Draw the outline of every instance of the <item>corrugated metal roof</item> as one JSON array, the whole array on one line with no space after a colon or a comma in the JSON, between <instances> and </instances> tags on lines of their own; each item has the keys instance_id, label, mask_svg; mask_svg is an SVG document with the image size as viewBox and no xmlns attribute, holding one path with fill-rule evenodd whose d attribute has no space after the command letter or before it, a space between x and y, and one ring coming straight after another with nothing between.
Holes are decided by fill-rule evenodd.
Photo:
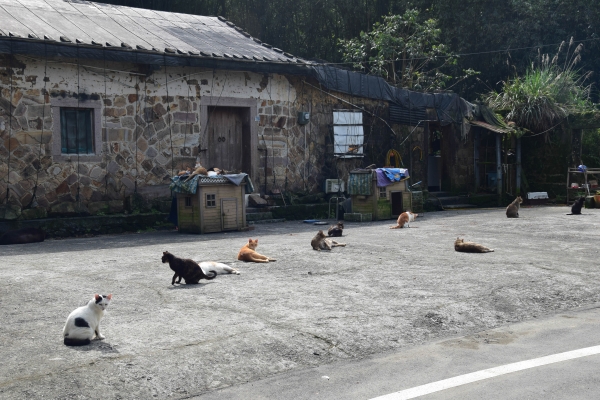
<instances>
[{"instance_id":1,"label":"corrugated metal roof","mask_svg":"<svg viewBox=\"0 0 600 400\"><path fill-rule=\"evenodd\" d=\"M475 120L471 120L473 121L469 121L470 124L476 126L482 127L491 131L498 133L502 133L504 134L512 132L512 130L510 129L506 129L496 125L492 125L486 122Z\"/></svg>"},{"instance_id":2,"label":"corrugated metal roof","mask_svg":"<svg viewBox=\"0 0 600 400\"><path fill-rule=\"evenodd\" d=\"M50 41L98 47L128 49L132 51L185 56L194 56L245 61L307 63L302 60L253 38L247 33L222 17L211 17L158 11L77 0L0 0L0 37L18 37L36 41L46 42Z\"/></svg>"}]
</instances>

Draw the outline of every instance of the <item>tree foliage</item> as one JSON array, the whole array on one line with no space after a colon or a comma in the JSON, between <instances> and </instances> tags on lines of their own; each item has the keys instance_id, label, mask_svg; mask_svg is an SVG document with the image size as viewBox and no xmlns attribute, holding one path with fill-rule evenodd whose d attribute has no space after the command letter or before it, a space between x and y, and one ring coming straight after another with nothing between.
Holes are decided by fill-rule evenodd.
<instances>
[{"instance_id":1,"label":"tree foliage","mask_svg":"<svg viewBox=\"0 0 600 400\"><path fill-rule=\"evenodd\" d=\"M418 9L409 9L402 15L388 15L383 17L383 21L375 23L371 31L360 33L359 37L347 40L340 39L344 61L352 62L355 68L383 77L393 84L399 86L419 90L429 91L444 88L452 77L443 72L446 65L452 65L456 63L456 58L450 54L448 47L441 42L441 29L439 29L437 20L429 18L421 22Z\"/></svg>"},{"instance_id":2,"label":"tree foliage","mask_svg":"<svg viewBox=\"0 0 600 400\"><path fill-rule=\"evenodd\" d=\"M504 82L501 92L492 91L484 97L489 106L496 110L506 112L506 119L515 122L517 126L536 132L546 131L561 123L567 116L593 110L593 105L590 100L591 92L591 85L587 82L591 73L582 74L578 67L581 61L582 44L577 45L573 51L571 50L574 45L572 38L568 45L563 41L557 53L552 58L547 54L540 54L537 63L532 63L525 73ZM561 54L566 47L566 54Z\"/></svg>"}]
</instances>

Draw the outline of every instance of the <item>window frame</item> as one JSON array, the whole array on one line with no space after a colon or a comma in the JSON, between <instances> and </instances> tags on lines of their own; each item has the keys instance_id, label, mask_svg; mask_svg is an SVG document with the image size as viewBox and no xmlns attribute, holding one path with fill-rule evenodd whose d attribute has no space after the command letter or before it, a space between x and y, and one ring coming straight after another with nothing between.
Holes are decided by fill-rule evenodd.
<instances>
[{"instance_id":1,"label":"window frame","mask_svg":"<svg viewBox=\"0 0 600 400\"><path fill-rule=\"evenodd\" d=\"M102 161L102 102L99 100L91 100L79 101L75 98L51 97L50 102L52 113L52 155L54 161L79 161L83 162L98 161ZM62 135L61 112L62 108L77 109L91 109L91 126L92 153L70 153L68 154L62 153Z\"/></svg>"},{"instance_id":2,"label":"window frame","mask_svg":"<svg viewBox=\"0 0 600 400\"><path fill-rule=\"evenodd\" d=\"M341 158L360 158L364 157L364 124L362 111L342 109L338 109L332 111L333 125L333 148L334 156ZM350 118L357 120L351 124L340 114L355 114ZM358 134L353 135L341 134L341 132L351 130L353 127L357 129ZM343 147L347 148L347 152L339 152L338 149ZM349 143L347 138L355 136L356 138L350 141L356 143ZM356 152L349 153L354 145L356 148ZM338 140L342 137L346 139L342 142Z\"/></svg>"},{"instance_id":3,"label":"window frame","mask_svg":"<svg viewBox=\"0 0 600 400\"><path fill-rule=\"evenodd\" d=\"M216 193L206 193L205 196L205 208L216 208L217 206L217 204L216 199L217 201ZM213 202L215 204L210 205L209 206L209 202ZM209 196L213 196L213 198L209 200Z\"/></svg>"},{"instance_id":4,"label":"window frame","mask_svg":"<svg viewBox=\"0 0 600 400\"><path fill-rule=\"evenodd\" d=\"M60 107L61 141L61 153L68 155L80 155L95 154L93 136L94 128L93 130L94 109L88 108L82 108ZM90 130L82 137L76 138L75 147L71 142L71 146L69 146L69 133L66 131L68 127L80 130ZM82 146L78 146L77 141L81 141L82 139L85 140L84 147L85 145L86 151L84 152L80 152ZM75 120L71 121L69 117L73 117L72 113L74 113ZM84 119L82 127L81 123L82 123L81 119ZM68 151L73 149L76 151ZM84 111L83 118L81 118ZM75 126L71 126L73 123Z\"/></svg>"}]
</instances>

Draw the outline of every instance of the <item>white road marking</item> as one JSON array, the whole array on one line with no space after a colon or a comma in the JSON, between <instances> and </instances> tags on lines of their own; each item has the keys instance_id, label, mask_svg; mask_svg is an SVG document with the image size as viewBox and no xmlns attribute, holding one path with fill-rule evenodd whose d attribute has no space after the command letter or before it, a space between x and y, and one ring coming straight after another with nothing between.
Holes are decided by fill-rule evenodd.
<instances>
[{"instance_id":1,"label":"white road marking","mask_svg":"<svg viewBox=\"0 0 600 400\"><path fill-rule=\"evenodd\" d=\"M597 354L600 354L600 346L594 346L576 350L523 361L483 370L419 386L393 393L377 397L370 400L400 400L411 399L447 389L506 374L559 362Z\"/></svg>"}]
</instances>

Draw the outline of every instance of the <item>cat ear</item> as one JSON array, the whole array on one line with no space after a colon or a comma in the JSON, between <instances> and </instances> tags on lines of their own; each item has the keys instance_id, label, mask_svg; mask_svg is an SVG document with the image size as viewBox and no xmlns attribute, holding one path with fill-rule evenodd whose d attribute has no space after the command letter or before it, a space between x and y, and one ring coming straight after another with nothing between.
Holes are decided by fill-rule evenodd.
<instances>
[{"instance_id":1,"label":"cat ear","mask_svg":"<svg viewBox=\"0 0 600 400\"><path fill-rule=\"evenodd\" d=\"M99 294L94 294L94 297L97 302L100 298L101 298Z\"/></svg>"},{"instance_id":2,"label":"cat ear","mask_svg":"<svg viewBox=\"0 0 600 400\"><path fill-rule=\"evenodd\" d=\"M250 243L252 243L252 239L250 237L249 242Z\"/></svg>"},{"instance_id":3,"label":"cat ear","mask_svg":"<svg viewBox=\"0 0 600 400\"><path fill-rule=\"evenodd\" d=\"M112 294L109 294L109 295L105 297L109 300L113 299L112 298Z\"/></svg>"}]
</instances>

